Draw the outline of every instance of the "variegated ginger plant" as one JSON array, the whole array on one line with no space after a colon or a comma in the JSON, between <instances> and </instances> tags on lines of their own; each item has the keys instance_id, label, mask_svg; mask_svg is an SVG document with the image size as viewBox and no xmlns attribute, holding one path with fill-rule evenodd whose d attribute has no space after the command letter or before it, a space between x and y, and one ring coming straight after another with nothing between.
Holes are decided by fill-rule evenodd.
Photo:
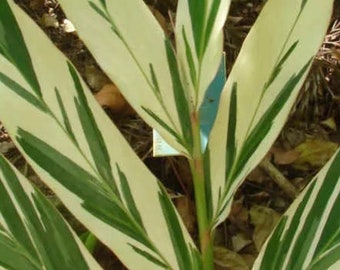
<instances>
[{"instance_id":1,"label":"variegated ginger plant","mask_svg":"<svg viewBox=\"0 0 340 270\"><path fill-rule=\"evenodd\" d=\"M260 161L273 143L285 121L327 29L333 1L329 0L269 0L246 39L222 93L215 123L205 150L201 147L199 110L208 87L216 73L222 56L222 30L231 0L179 0L175 27L176 49L171 44L142 0L89 0L59 1L67 15L76 26L78 33L108 76L115 82L134 109L175 148L188 158L193 176L199 232L199 248L195 245L161 183L148 171L95 101L72 64L53 45L36 25L10 0L0 0L0 117L15 143L39 176L57 195L68 209L100 240L112 250L129 269L213 269L213 249L214 229L228 216L233 195L246 176ZM45 198L24 179L4 158L0 156L0 269L95 269L100 268L67 224ZM340 266L340 221L339 208L340 174L339 169L340 155L338 151L332 159L311 183L283 217L255 263L254 269L322 269Z\"/></svg>"}]
</instances>

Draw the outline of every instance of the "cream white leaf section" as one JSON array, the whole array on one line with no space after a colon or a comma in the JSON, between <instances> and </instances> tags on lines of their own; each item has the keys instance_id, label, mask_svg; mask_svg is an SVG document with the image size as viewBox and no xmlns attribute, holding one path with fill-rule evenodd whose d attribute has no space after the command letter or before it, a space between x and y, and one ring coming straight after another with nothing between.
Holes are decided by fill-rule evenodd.
<instances>
[{"instance_id":1,"label":"cream white leaf section","mask_svg":"<svg viewBox=\"0 0 340 270\"><path fill-rule=\"evenodd\" d=\"M297 1L269 0L265 6L247 37L229 77L221 96L218 114L212 131L206 157L210 166L210 178L212 189L210 195L215 225L219 223L228 215L233 194L249 172L261 161L278 135L286 120L314 57L322 41L327 28L332 10L332 0L323 1L321 6L319 0L301 0Z\"/></svg>"},{"instance_id":2,"label":"cream white leaf section","mask_svg":"<svg viewBox=\"0 0 340 270\"><path fill-rule=\"evenodd\" d=\"M186 88L188 98L192 103L194 109L198 109L202 103L206 90L216 74L222 57L223 43L223 28L229 9L231 0L203 0L199 1L179 0L177 9L175 33L176 35L176 46L183 83Z\"/></svg>"},{"instance_id":3,"label":"cream white leaf section","mask_svg":"<svg viewBox=\"0 0 340 270\"><path fill-rule=\"evenodd\" d=\"M57 195L74 216L86 226L101 241L111 249L129 269L185 269L200 265L200 256L164 188L138 158L120 133L96 102L72 64L58 51L39 28L11 1L0 1L0 113L2 121L15 143L40 177Z\"/></svg>"},{"instance_id":4,"label":"cream white leaf section","mask_svg":"<svg viewBox=\"0 0 340 270\"><path fill-rule=\"evenodd\" d=\"M76 27L78 33L99 64L106 73L116 84L128 101L143 119L160 133L167 142L182 152L186 153L184 129L191 125L181 123L183 116L178 114L179 97L184 95L179 78L176 61L171 43L167 39L162 29L144 2L139 0L119 1L93 0L86 1L82 0L66 1L60 1L64 10Z\"/></svg>"},{"instance_id":5,"label":"cream white leaf section","mask_svg":"<svg viewBox=\"0 0 340 270\"><path fill-rule=\"evenodd\" d=\"M338 269L340 262L340 172L340 151L338 150L330 160L293 203L284 215L262 249L254 265L253 269L290 269L294 270L303 269L313 270L326 269Z\"/></svg>"},{"instance_id":6,"label":"cream white leaf section","mask_svg":"<svg viewBox=\"0 0 340 270\"><path fill-rule=\"evenodd\" d=\"M87 250L60 214L48 200L37 190L32 187L28 180L24 177L11 165L7 162L3 156L0 156L0 266L5 267L1 269L25 269L30 270L41 269L102 269Z\"/></svg>"}]
</instances>

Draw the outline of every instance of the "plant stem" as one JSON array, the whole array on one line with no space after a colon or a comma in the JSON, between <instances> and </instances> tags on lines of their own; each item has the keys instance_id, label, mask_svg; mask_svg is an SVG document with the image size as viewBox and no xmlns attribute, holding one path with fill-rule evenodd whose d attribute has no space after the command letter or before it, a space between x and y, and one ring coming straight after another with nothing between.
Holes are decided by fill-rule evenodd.
<instances>
[{"instance_id":1,"label":"plant stem","mask_svg":"<svg viewBox=\"0 0 340 270\"><path fill-rule=\"evenodd\" d=\"M202 256L203 270L210 270L214 269L213 264L213 239L211 229L209 225L208 215L207 210L206 189L205 184L204 173L203 154L201 144L200 128L199 113L195 111L192 115L191 120L193 135L193 146L192 159L189 161L193 179L196 207L196 212L198 225L199 235L200 248Z\"/></svg>"}]
</instances>

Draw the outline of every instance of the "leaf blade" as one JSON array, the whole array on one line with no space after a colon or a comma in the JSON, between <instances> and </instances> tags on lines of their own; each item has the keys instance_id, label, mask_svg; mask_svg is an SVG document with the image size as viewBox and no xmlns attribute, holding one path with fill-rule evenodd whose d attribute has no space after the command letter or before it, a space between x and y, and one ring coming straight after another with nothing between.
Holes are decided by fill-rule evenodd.
<instances>
[{"instance_id":1,"label":"leaf blade","mask_svg":"<svg viewBox=\"0 0 340 270\"><path fill-rule=\"evenodd\" d=\"M338 209L340 205L340 174L338 169L340 164L340 155L339 149L331 159L311 182L290 207L285 214L277 227L267 241L255 263L254 269L261 269L264 267L273 267L276 269L327 269L339 262L340 258L339 248L340 244L340 217ZM270 250L275 244L275 250Z\"/></svg>"},{"instance_id":2,"label":"leaf blade","mask_svg":"<svg viewBox=\"0 0 340 270\"><path fill-rule=\"evenodd\" d=\"M0 254L0 265L14 269L19 269L22 267L30 269L56 269L61 266L64 269L72 269L72 267L81 267L81 269L101 269L91 256L85 249L79 239L76 239L75 233L71 231L66 222L52 205L39 191L32 188L24 177L6 161L4 157L0 155L0 191L2 200L0 208L0 214L4 218L0 220L0 226L5 228L2 233L0 229L0 249L4 250ZM3 237L7 233L7 241ZM12 258L16 255L16 259Z\"/></svg>"},{"instance_id":3,"label":"leaf blade","mask_svg":"<svg viewBox=\"0 0 340 270\"><path fill-rule=\"evenodd\" d=\"M181 72L183 85L186 85L187 100L192 103L194 110L198 110L203 100L206 91L217 72L222 55L223 31L222 31L225 19L226 19L231 1L227 0L208 0L196 1L178 0L175 30L176 40L176 48L178 56L179 67Z\"/></svg>"},{"instance_id":4,"label":"leaf blade","mask_svg":"<svg viewBox=\"0 0 340 270\"><path fill-rule=\"evenodd\" d=\"M147 123L158 131L167 142L183 153L188 152L183 145L178 143L177 137L184 138L181 123L181 115L177 112L176 101L176 86L171 76L171 67L167 61L168 47L169 42L158 23L143 2L138 0L132 0L128 2L114 1L105 2L101 1L77 1L60 1L67 15L75 25L79 34L103 70L114 82L137 113L143 117ZM143 108L147 108L157 114L162 121L176 133L176 137L149 115ZM90 19L94 23L91 25L87 24ZM82 13L77 12L78 8L82 8ZM97 38L93 38L94 33Z\"/></svg>"},{"instance_id":5,"label":"leaf blade","mask_svg":"<svg viewBox=\"0 0 340 270\"><path fill-rule=\"evenodd\" d=\"M168 268L177 269L181 255L175 253L164 211L159 204L160 189L156 179L141 162L116 128L98 105L80 77L61 53L57 51L37 27L11 2L11 9L6 12L13 12L17 19L24 37L34 35L35 39L28 47L32 58L41 56L43 46L46 57L34 62L34 70L44 91L42 96L36 98L45 104L47 113L43 112L16 92L9 89L7 84L0 82L0 108L1 120L16 144L41 178L61 199L67 208L104 243L115 252L127 267L138 269L163 269L165 264ZM34 92L19 71L0 54L0 71L14 81L19 82L30 92ZM179 216L175 215L186 243L190 244L190 250L197 251ZM99 165L97 151L102 159L109 158ZM176 211L173 205L169 203L169 210ZM53 74L48 73L52 64L54 68ZM15 118L13 113L14 107L10 104L16 104ZM94 129L89 134L85 134L88 128ZM138 253L132 247L144 251ZM193 252L187 252L192 260ZM154 224L158 224L160 228L154 229ZM133 200L135 205L126 205ZM135 219L133 215L137 213L139 217Z\"/></svg>"},{"instance_id":6,"label":"leaf blade","mask_svg":"<svg viewBox=\"0 0 340 270\"><path fill-rule=\"evenodd\" d=\"M242 182L246 176L261 160L269 149L283 126L309 68L313 57L322 41L328 25L328 21L331 11L332 1L328 1L320 10L317 0L309 0L301 11L299 1L288 5L284 0L266 2L267 3L246 39L222 93L220 106L210 139L209 149L211 158L211 179L215 179L212 189L215 213L216 224L222 221L228 214L232 197L236 189ZM315 18L316 15L319 19L316 32L310 33L304 31L304 26L313 24L311 17ZM237 100L234 100L232 93L235 84L237 84ZM233 152L234 159L225 156L225 152ZM227 111L231 106L237 106L235 111ZM281 10L279 20L275 10ZM268 32L274 34L268 37ZM235 141L230 145L228 141ZM232 124L236 120L236 125Z\"/></svg>"}]
</instances>

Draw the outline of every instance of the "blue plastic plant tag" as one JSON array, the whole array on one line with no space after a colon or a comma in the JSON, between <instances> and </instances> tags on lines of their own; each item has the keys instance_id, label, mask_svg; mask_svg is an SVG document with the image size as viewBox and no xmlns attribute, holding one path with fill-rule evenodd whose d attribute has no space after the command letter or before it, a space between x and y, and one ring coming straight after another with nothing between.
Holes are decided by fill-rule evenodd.
<instances>
[{"instance_id":1,"label":"blue plastic plant tag","mask_svg":"<svg viewBox=\"0 0 340 270\"><path fill-rule=\"evenodd\" d=\"M210 85L206 93L202 104L200 108L201 132L202 149L205 150L208 142L209 135L214 123L216 116L221 93L225 84L226 80L225 59L225 55L223 54L220 66L214 79ZM179 155L178 151L173 148L164 141L157 131L153 130L153 156L166 156Z\"/></svg>"},{"instance_id":2,"label":"blue plastic plant tag","mask_svg":"<svg viewBox=\"0 0 340 270\"><path fill-rule=\"evenodd\" d=\"M225 55L223 54L219 69L214 79L210 85L205 95L204 100L200 108L200 118L201 124L200 123L202 147L204 151L206 147L208 142L209 135L214 123L217 113L220 97L222 91L226 81L225 59Z\"/></svg>"}]
</instances>

